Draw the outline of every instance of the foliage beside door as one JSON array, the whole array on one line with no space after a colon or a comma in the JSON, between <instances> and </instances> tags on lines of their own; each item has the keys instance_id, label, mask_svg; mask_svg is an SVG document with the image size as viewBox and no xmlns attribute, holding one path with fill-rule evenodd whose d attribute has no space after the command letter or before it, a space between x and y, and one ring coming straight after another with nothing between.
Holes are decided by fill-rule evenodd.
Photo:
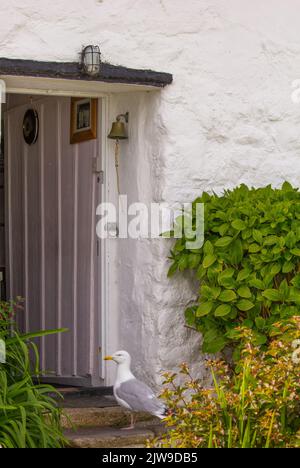
<instances>
[{"instance_id":1,"label":"foliage beside door","mask_svg":"<svg viewBox=\"0 0 300 468\"><path fill-rule=\"evenodd\" d=\"M33 377L39 377L39 355L36 346L32 340L33 336L19 334L15 329L11 333L11 325L15 318L15 314L20 304L0 302L0 339L6 343L6 361L0 364L0 447L5 448L61 448L65 443L60 423L61 411L57 406L57 402L51 395L58 395L55 389L49 385L34 384ZM34 336L47 336L53 332L38 332ZM35 359L35 366L32 366L32 355Z\"/></svg>"}]
</instances>

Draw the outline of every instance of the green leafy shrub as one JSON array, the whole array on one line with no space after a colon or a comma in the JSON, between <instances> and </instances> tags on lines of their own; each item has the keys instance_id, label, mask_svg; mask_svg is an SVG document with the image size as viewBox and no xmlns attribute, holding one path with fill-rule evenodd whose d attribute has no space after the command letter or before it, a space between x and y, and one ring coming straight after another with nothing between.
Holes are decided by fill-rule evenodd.
<instances>
[{"instance_id":1,"label":"green leafy shrub","mask_svg":"<svg viewBox=\"0 0 300 468\"><path fill-rule=\"evenodd\" d=\"M299 377L300 363L292 359L294 350L293 341L300 338L300 319L298 317L285 324L276 325L267 351L263 352L254 343L253 331L248 328L241 328L237 330L242 343L241 359L235 373L222 361L214 361L208 362L214 382L212 388L203 388L200 381L193 379L186 365L181 365L181 373L185 379L184 385L177 385L176 374L166 374L165 387L162 396L170 410L169 416L165 420L169 431L150 443L151 447L204 448L261 448L300 447L300 382Z\"/></svg>"},{"instance_id":2,"label":"green leafy shrub","mask_svg":"<svg viewBox=\"0 0 300 468\"><path fill-rule=\"evenodd\" d=\"M193 215L197 203L204 203L205 221L205 240L201 249L191 250L186 249L186 237L177 240L171 252L172 263L168 273L170 277L177 271L191 270L200 283L199 296L195 304L185 311L187 324L203 333L203 352L214 353L222 350L227 344L235 342L238 338L235 329L238 325L246 326L252 329L257 344L262 345L268 342L272 326L276 321L299 314L300 296L300 193L285 181L281 189L274 189L270 186L257 189L250 189L244 185L232 190L225 191L223 196L204 194L193 202Z\"/></svg>"},{"instance_id":3,"label":"green leafy shrub","mask_svg":"<svg viewBox=\"0 0 300 468\"><path fill-rule=\"evenodd\" d=\"M0 364L0 447L5 448L61 448L65 443L60 424L61 411L58 407L56 402L49 394L58 394L52 386L33 383L33 376L39 377L39 355L32 338L49 334L57 331L40 332L28 335L22 335L17 332L14 325L14 332L12 326L16 309L19 305L10 303L0 302L0 338L6 342L6 362ZM35 356L35 368L32 370L32 356Z\"/></svg>"}]
</instances>

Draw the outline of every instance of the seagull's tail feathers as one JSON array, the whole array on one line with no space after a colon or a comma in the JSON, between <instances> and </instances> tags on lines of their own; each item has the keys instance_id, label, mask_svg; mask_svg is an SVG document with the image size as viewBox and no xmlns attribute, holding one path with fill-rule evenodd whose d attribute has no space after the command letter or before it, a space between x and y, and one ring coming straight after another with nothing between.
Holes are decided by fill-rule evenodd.
<instances>
[{"instance_id":1,"label":"seagull's tail feathers","mask_svg":"<svg viewBox=\"0 0 300 468\"><path fill-rule=\"evenodd\" d=\"M167 408L166 407L162 408L159 412L158 410L155 414L155 416L162 420L168 416L169 414L170 416L170 410Z\"/></svg>"}]
</instances>

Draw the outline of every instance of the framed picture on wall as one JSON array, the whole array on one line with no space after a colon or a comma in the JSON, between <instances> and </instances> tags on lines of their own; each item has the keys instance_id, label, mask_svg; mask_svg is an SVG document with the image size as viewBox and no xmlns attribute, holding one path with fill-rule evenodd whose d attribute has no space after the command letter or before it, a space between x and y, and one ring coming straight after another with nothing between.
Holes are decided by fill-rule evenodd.
<instances>
[{"instance_id":1,"label":"framed picture on wall","mask_svg":"<svg viewBox=\"0 0 300 468\"><path fill-rule=\"evenodd\" d=\"M78 143L97 138L97 99L87 98L71 98L70 126L70 144Z\"/></svg>"}]
</instances>

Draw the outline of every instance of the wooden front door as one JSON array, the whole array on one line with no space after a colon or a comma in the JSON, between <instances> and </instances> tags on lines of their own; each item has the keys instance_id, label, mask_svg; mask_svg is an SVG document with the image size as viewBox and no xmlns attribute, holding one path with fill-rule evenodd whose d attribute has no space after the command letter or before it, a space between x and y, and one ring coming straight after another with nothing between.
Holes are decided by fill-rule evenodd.
<instances>
[{"instance_id":1,"label":"wooden front door","mask_svg":"<svg viewBox=\"0 0 300 468\"><path fill-rule=\"evenodd\" d=\"M25 298L24 313L20 312L18 319L21 329L28 332L41 329L68 328L69 332L40 339L41 367L45 372L45 378L59 383L85 385L98 385L102 382L99 373L98 351L100 344L99 289L100 285L99 256L95 226L96 207L100 200L100 178L94 171L95 159L100 157L99 131L102 122L98 122L98 138L77 144L70 144L70 97L48 97L36 99L31 103L29 97L22 96L25 104L11 97L8 101L5 122L5 145L8 227L8 292L11 299L20 296ZM39 135L36 143L30 146L23 139L22 125L25 112L31 107L37 110L39 119ZM98 112L98 121L102 113Z\"/></svg>"}]
</instances>

